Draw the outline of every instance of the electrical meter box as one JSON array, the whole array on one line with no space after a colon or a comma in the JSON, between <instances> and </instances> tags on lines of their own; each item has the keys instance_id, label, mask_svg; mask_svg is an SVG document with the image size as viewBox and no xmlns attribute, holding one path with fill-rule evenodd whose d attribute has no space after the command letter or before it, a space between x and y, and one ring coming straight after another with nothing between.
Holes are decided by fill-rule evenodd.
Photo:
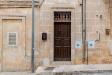
<instances>
[{"instance_id":1,"label":"electrical meter box","mask_svg":"<svg viewBox=\"0 0 112 75\"><path fill-rule=\"evenodd\" d=\"M42 33L42 39L43 41L47 40L47 33Z\"/></svg>"}]
</instances>

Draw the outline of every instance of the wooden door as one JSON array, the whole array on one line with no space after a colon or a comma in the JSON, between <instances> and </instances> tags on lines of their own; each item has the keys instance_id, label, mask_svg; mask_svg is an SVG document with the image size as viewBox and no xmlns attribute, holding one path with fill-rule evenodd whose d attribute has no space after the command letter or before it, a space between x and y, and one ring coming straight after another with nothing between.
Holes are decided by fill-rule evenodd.
<instances>
[{"instance_id":1,"label":"wooden door","mask_svg":"<svg viewBox=\"0 0 112 75\"><path fill-rule=\"evenodd\" d=\"M54 61L71 61L71 12L67 11L55 11L54 14Z\"/></svg>"},{"instance_id":2,"label":"wooden door","mask_svg":"<svg viewBox=\"0 0 112 75\"><path fill-rule=\"evenodd\" d=\"M54 25L54 61L71 61L71 22L55 22Z\"/></svg>"}]
</instances>

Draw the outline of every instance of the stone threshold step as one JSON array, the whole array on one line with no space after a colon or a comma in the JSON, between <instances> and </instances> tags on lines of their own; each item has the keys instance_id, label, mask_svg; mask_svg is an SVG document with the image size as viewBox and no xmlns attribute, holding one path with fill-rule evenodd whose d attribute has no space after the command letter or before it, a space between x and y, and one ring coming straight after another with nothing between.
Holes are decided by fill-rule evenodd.
<instances>
[{"instance_id":1,"label":"stone threshold step","mask_svg":"<svg viewBox=\"0 0 112 75\"><path fill-rule=\"evenodd\" d=\"M62 73L66 72L64 73L77 72L101 72L108 71L112 71L112 64L90 64L88 65L62 65L54 67L49 67L41 66L37 68L36 73L36 74L47 73Z\"/></svg>"}]
</instances>

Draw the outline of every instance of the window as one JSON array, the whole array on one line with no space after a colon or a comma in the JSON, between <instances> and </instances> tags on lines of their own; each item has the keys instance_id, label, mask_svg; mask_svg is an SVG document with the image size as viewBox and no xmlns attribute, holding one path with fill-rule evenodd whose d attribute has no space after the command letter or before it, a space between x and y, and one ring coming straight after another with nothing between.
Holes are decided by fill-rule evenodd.
<instances>
[{"instance_id":1,"label":"window","mask_svg":"<svg viewBox=\"0 0 112 75\"><path fill-rule=\"evenodd\" d=\"M57 22L71 22L71 12L67 11L66 12L60 11L55 11L54 14L54 21Z\"/></svg>"},{"instance_id":2,"label":"window","mask_svg":"<svg viewBox=\"0 0 112 75\"><path fill-rule=\"evenodd\" d=\"M16 46L17 44L17 33L15 32L8 32L8 45L11 46Z\"/></svg>"}]
</instances>

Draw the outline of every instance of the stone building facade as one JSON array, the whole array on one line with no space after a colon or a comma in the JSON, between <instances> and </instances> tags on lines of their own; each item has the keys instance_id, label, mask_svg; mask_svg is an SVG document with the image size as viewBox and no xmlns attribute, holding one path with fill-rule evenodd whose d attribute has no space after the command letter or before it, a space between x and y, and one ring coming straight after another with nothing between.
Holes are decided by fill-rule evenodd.
<instances>
[{"instance_id":1,"label":"stone building facade","mask_svg":"<svg viewBox=\"0 0 112 75\"><path fill-rule=\"evenodd\" d=\"M111 64L112 62L112 32L111 27L112 29L112 22L111 24L112 17L111 0L87 0L86 5L86 27L87 31L86 36L87 37L86 42L87 42L86 47L87 48L85 56L85 62L82 61L84 56L83 55L84 51L82 47L82 15L81 4L81 0L51 0L39 1L35 0L35 52L34 56L35 62L35 68L36 68L41 65L42 66L54 66L63 65L74 64L74 65L81 64L86 64L88 60L88 64ZM1 0L0 3L0 71L29 71L31 68L31 57L32 31L32 13L31 0Z\"/></svg>"}]
</instances>

